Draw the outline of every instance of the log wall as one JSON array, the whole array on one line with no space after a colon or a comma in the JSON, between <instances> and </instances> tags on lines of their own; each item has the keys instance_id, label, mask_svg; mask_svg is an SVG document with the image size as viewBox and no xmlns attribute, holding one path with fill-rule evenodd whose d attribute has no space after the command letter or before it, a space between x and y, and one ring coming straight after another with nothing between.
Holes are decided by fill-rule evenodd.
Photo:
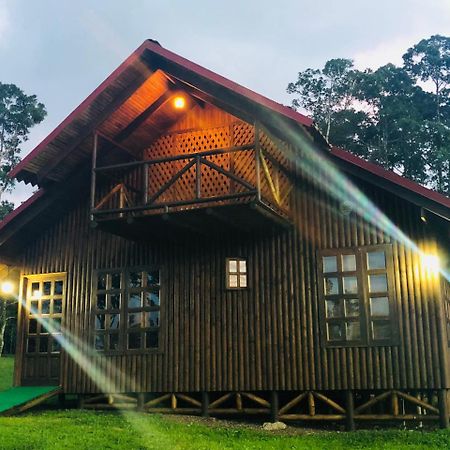
<instances>
[{"instance_id":1,"label":"log wall","mask_svg":"<svg viewBox=\"0 0 450 450\"><path fill-rule=\"evenodd\" d=\"M67 307L64 326L73 335L84 340L90 333L92 273L95 269L158 264L162 271L162 352L142 355L99 356L96 363L103 369L95 384L82 367L66 354L62 359L62 384L66 392L91 393L99 391L112 379L117 392L158 392L361 389L425 389L450 387L443 358L447 361L447 343L443 328L443 312L438 285L424 276L417 256L407 247L353 214L342 214L340 205L311 183L298 180L293 201L295 224L292 229L265 235L238 235L235 231L216 239L192 238L185 242L156 242L152 244L129 241L89 227L88 199L82 199L75 210L58 220L25 250L22 269L24 274L67 272ZM369 245L392 242L394 258L396 302L398 309L399 345L382 347L326 348L320 343L320 331L316 253L318 249ZM412 239L433 249L437 243L424 223L420 221L418 208L388 193L360 183L366 194L390 216L398 227ZM225 291L225 257L237 255L248 257L249 287L246 291Z\"/></svg>"}]
</instances>

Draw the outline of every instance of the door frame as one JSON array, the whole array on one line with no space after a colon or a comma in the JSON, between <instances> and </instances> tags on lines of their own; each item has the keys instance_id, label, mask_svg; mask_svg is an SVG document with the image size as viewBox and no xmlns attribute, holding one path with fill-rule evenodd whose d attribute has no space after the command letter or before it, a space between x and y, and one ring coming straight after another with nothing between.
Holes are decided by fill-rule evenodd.
<instances>
[{"instance_id":1,"label":"door frame","mask_svg":"<svg viewBox=\"0 0 450 450\"><path fill-rule=\"evenodd\" d=\"M63 280L62 303L62 326L65 322L67 290L67 272L52 272L33 274L25 274L21 272L20 276L18 302L18 311L16 343L16 347L13 386L21 386L24 378L24 361L26 354L26 347L27 329L28 321L26 304L27 300L27 294L29 283L39 280L42 281L46 278L52 280L56 278ZM64 349L62 347L59 356L62 362ZM60 367L59 381L61 376L61 365Z\"/></svg>"}]
</instances>

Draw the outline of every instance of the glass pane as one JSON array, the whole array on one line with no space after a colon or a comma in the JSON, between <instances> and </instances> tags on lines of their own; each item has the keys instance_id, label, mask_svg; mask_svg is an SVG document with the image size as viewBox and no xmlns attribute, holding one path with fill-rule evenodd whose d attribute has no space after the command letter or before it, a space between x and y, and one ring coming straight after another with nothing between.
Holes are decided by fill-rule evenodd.
<instances>
[{"instance_id":1,"label":"glass pane","mask_svg":"<svg viewBox=\"0 0 450 450\"><path fill-rule=\"evenodd\" d=\"M140 349L141 347L141 333L129 333L128 336L128 349Z\"/></svg>"},{"instance_id":2,"label":"glass pane","mask_svg":"<svg viewBox=\"0 0 450 450\"><path fill-rule=\"evenodd\" d=\"M62 319L60 318L54 318L52 321L52 327L51 332L53 333L62 331L61 330L61 323Z\"/></svg>"},{"instance_id":3,"label":"glass pane","mask_svg":"<svg viewBox=\"0 0 450 450\"><path fill-rule=\"evenodd\" d=\"M158 336L158 332L156 331L152 331L150 332L146 332L146 348L158 348L159 342Z\"/></svg>"},{"instance_id":4,"label":"glass pane","mask_svg":"<svg viewBox=\"0 0 450 450\"><path fill-rule=\"evenodd\" d=\"M144 295L144 306L159 306L160 304L159 292L145 292Z\"/></svg>"},{"instance_id":5,"label":"glass pane","mask_svg":"<svg viewBox=\"0 0 450 450\"><path fill-rule=\"evenodd\" d=\"M109 304L110 309L120 309L120 294L113 294L109 296L110 300L110 306Z\"/></svg>"},{"instance_id":6,"label":"glass pane","mask_svg":"<svg viewBox=\"0 0 450 450\"><path fill-rule=\"evenodd\" d=\"M343 277L343 290L345 294L354 294L358 292L358 288L357 279L356 277L351 276L349 277Z\"/></svg>"},{"instance_id":7,"label":"glass pane","mask_svg":"<svg viewBox=\"0 0 450 450\"><path fill-rule=\"evenodd\" d=\"M128 316L128 327L130 328L139 327L141 326L142 318L142 313L129 313Z\"/></svg>"},{"instance_id":8,"label":"glass pane","mask_svg":"<svg viewBox=\"0 0 450 450\"><path fill-rule=\"evenodd\" d=\"M33 314L39 314L39 302L35 300L31 300L33 301L30 301L30 313Z\"/></svg>"},{"instance_id":9,"label":"glass pane","mask_svg":"<svg viewBox=\"0 0 450 450\"><path fill-rule=\"evenodd\" d=\"M118 314L110 314L109 317L109 329L117 329L119 328L120 320L120 315Z\"/></svg>"},{"instance_id":10,"label":"glass pane","mask_svg":"<svg viewBox=\"0 0 450 450\"><path fill-rule=\"evenodd\" d=\"M109 349L112 350L118 350L119 348L119 335L118 333L114 333L109 335Z\"/></svg>"},{"instance_id":11,"label":"glass pane","mask_svg":"<svg viewBox=\"0 0 450 450\"><path fill-rule=\"evenodd\" d=\"M95 337L95 349L98 350L104 350L105 346L105 336L103 335L97 334Z\"/></svg>"},{"instance_id":12,"label":"glass pane","mask_svg":"<svg viewBox=\"0 0 450 450\"><path fill-rule=\"evenodd\" d=\"M339 323L334 323L330 324L331 323L327 324L327 330L328 340L332 341L341 340L342 340L344 336L343 329L343 324Z\"/></svg>"},{"instance_id":13,"label":"glass pane","mask_svg":"<svg viewBox=\"0 0 450 450\"><path fill-rule=\"evenodd\" d=\"M41 303L41 314L50 314L50 300L43 300Z\"/></svg>"},{"instance_id":14,"label":"glass pane","mask_svg":"<svg viewBox=\"0 0 450 450\"><path fill-rule=\"evenodd\" d=\"M35 319L30 319L29 322L29 334L36 334L37 332L37 320Z\"/></svg>"},{"instance_id":15,"label":"glass pane","mask_svg":"<svg viewBox=\"0 0 450 450\"><path fill-rule=\"evenodd\" d=\"M141 287L142 285L142 273L140 272L130 272L129 277L129 286L132 287Z\"/></svg>"},{"instance_id":16,"label":"glass pane","mask_svg":"<svg viewBox=\"0 0 450 450\"><path fill-rule=\"evenodd\" d=\"M323 271L324 273L337 272L337 257L335 256L324 256L323 258L322 256L323 266Z\"/></svg>"},{"instance_id":17,"label":"glass pane","mask_svg":"<svg viewBox=\"0 0 450 450\"><path fill-rule=\"evenodd\" d=\"M360 323L358 322L347 322L346 325L346 339L349 340L359 340L360 338Z\"/></svg>"},{"instance_id":18,"label":"glass pane","mask_svg":"<svg viewBox=\"0 0 450 450\"><path fill-rule=\"evenodd\" d=\"M228 263L228 269L230 273L237 273L237 260L229 260Z\"/></svg>"},{"instance_id":19,"label":"glass pane","mask_svg":"<svg viewBox=\"0 0 450 450\"><path fill-rule=\"evenodd\" d=\"M326 295L337 295L339 292L338 283L338 279L337 277L334 277L330 278L325 278L324 283L325 296Z\"/></svg>"},{"instance_id":20,"label":"glass pane","mask_svg":"<svg viewBox=\"0 0 450 450\"><path fill-rule=\"evenodd\" d=\"M141 294L139 293L132 293L134 294L129 294L128 303L128 308L140 308L141 306Z\"/></svg>"},{"instance_id":21,"label":"glass pane","mask_svg":"<svg viewBox=\"0 0 450 450\"><path fill-rule=\"evenodd\" d=\"M373 321L372 324L373 339L390 339L391 337L391 327L389 322L387 321Z\"/></svg>"},{"instance_id":22,"label":"glass pane","mask_svg":"<svg viewBox=\"0 0 450 450\"><path fill-rule=\"evenodd\" d=\"M51 295L51 282L48 281L43 283L43 295Z\"/></svg>"},{"instance_id":23,"label":"glass pane","mask_svg":"<svg viewBox=\"0 0 450 450\"><path fill-rule=\"evenodd\" d=\"M97 288L98 290L102 290L106 289L106 274L99 274L98 277L97 284Z\"/></svg>"},{"instance_id":24,"label":"glass pane","mask_svg":"<svg viewBox=\"0 0 450 450\"><path fill-rule=\"evenodd\" d=\"M62 295L63 291L63 281L59 280L57 281L55 281L54 288L54 295Z\"/></svg>"},{"instance_id":25,"label":"glass pane","mask_svg":"<svg viewBox=\"0 0 450 450\"><path fill-rule=\"evenodd\" d=\"M98 330L104 330L105 328L105 315L96 315L95 318L95 329Z\"/></svg>"},{"instance_id":26,"label":"glass pane","mask_svg":"<svg viewBox=\"0 0 450 450\"><path fill-rule=\"evenodd\" d=\"M120 289L121 285L121 274L118 272L116 272L111 275L111 288L114 289Z\"/></svg>"},{"instance_id":27,"label":"glass pane","mask_svg":"<svg viewBox=\"0 0 450 450\"><path fill-rule=\"evenodd\" d=\"M106 294L98 294L97 297L97 309L103 310L106 309Z\"/></svg>"},{"instance_id":28,"label":"glass pane","mask_svg":"<svg viewBox=\"0 0 450 450\"><path fill-rule=\"evenodd\" d=\"M54 314L58 314L62 313L62 299L54 299L53 302L53 312Z\"/></svg>"},{"instance_id":29,"label":"glass pane","mask_svg":"<svg viewBox=\"0 0 450 450\"><path fill-rule=\"evenodd\" d=\"M238 276L236 275L229 275L229 287L233 288L238 287Z\"/></svg>"},{"instance_id":30,"label":"glass pane","mask_svg":"<svg viewBox=\"0 0 450 450\"><path fill-rule=\"evenodd\" d=\"M345 271L355 271L356 269L356 259L355 255L342 255L342 270Z\"/></svg>"},{"instance_id":31,"label":"glass pane","mask_svg":"<svg viewBox=\"0 0 450 450\"><path fill-rule=\"evenodd\" d=\"M39 353L47 353L48 351L48 337L46 336L40 336L39 343Z\"/></svg>"},{"instance_id":32,"label":"glass pane","mask_svg":"<svg viewBox=\"0 0 450 450\"><path fill-rule=\"evenodd\" d=\"M159 284L159 271L155 270L157 271L152 271L147 273L147 285L158 284Z\"/></svg>"},{"instance_id":33,"label":"glass pane","mask_svg":"<svg viewBox=\"0 0 450 450\"><path fill-rule=\"evenodd\" d=\"M244 273L246 273L247 270L246 265L246 260L240 260L239 263L239 272Z\"/></svg>"},{"instance_id":34,"label":"glass pane","mask_svg":"<svg viewBox=\"0 0 450 450\"><path fill-rule=\"evenodd\" d=\"M359 300L357 299L346 299L345 302L345 316L348 317L358 317L360 313L359 310Z\"/></svg>"},{"instance_id":35,"label":"glass pane","mask_svg":"<svg viewBox=\"0 0 450 450\"><path fill-rule=\"evenodd\" d=\"M158 311L153 311L151 312L147 312L146 315L146 319L147 321L146 326L149 327L158 327L160 323L160 312Z\"/></svg>"},{"instance_id":36,"label":"glass pane","mask_svg":"<svg viewBox=\"0 0 450 450\"><path fill-rule=\"evenodd\" d=\"M247 275L240 275L239 279L240 287L247 287Z\"/></svg>"},{"instance_id":37,"label":"glass pane","mask_svg":"<svg viewBox=\"0 0 450 450\"><path fill-rule=\"evenodd\" d=\"M27 351L28 353L32 353L36 352L36 338L32 337L29 337L27 343Z\"/></svg>"},{"instance_id":38,"label":"glass pane","mask_svg":"<svg viewBox=\"0 0 450 450\"><path fill-rule=\"evenodd\" d=\"M41 334L45 334L49 332L50 326L50 319L48 318L44 318L46 319L42 319L41 326Z\"/></svg>"},{"instance_id":39,"label":"glass pane","mask_svg":"<svg viewBox=\"0 0 450 450\"><path fill-rule=\"evenodd\" d=\"M369 292L373 293L376 292L386 292L387 290L387 279L386 274L382 274L380 275L369 275Z\"/></svg>"},{"instance_id":40,"label":"glass pane","mask_svg":"<svg viewBox=\"0 0 450 450\"><path fill-rule=\"evenodd\" d=\"M341 301L339 300L327 300L326 303L326 316L327 318L331 318L342 317L341 305Z\"/></svg>"},{"instance_id":41,"label":"glass pane","mask_svg":"<svg viewBox=\"0 0 450 450\"><path fill-rule=\"evenodd\" d=\"M382 269L386 268L385 253L384 251L380 251L378 252L371 252L367 253L367 260L368 268L369 270L376 269Z\"/></svg>"},{"instance_id":42,"label":"glass pane","mask_svg":"<svg viewBox=\"0 0 450 450\"><path fill-rule=\"evenodd\" d=\"M31 288L32 295L35 296L34 293L36 292L40 292L40 283L38 282L33 282Z\"/></svg>"},{"instance_id":43,"label":"glass pane","mask_svg":"<svg viewBox=\"0 0 450 450\"><path fill-rule=\"evenodd\" d=\"M388 316L389 314L389 301L388 297L373 297L371 298L370 299L370 303L371 315L374 316Z\"/></svg>"},{"instance_id":44,"label":"glass pane","mask_svg":"<svg viewBox=\"0 0 450 450\"><path fill-rule=\"evenodd\" d=\"M52 345L51 352L54 353L59 353L61 350L61 345L59 341L54 337L53 337L52 341Z\"/></svg>"}]
</instances>

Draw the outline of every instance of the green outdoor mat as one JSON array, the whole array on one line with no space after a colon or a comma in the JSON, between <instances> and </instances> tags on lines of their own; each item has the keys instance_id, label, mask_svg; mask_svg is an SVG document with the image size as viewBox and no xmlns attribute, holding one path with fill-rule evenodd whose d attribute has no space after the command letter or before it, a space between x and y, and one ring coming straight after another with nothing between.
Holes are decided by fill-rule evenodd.
<instances>
[{"instance_id":1,"label":"green outdoor mat","mask_svg":"<svg viewBox=\"0 0 450 450\"><path fill-rule=\"evenodd\" d=\"M44 400L52 396L52 391L54 396L59 392L61 388L57 386L27 386L25 387L14 387L4 391L0 391L0 414L1 414L11 409L25 405L31 401L36 400L38 404L40 396Z\"/></svg>"}]
</instances>

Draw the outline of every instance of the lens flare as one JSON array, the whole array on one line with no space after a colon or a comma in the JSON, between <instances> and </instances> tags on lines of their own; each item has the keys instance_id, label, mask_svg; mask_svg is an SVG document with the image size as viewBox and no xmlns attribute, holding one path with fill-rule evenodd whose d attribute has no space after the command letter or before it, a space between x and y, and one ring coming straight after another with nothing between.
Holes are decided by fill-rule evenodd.
<instances>
[{"instance_id":1,"label":"lens flare","mask_svg":"<svg viewBox=\"0 0 450 450\"><path fill-rule=\"evenodd\" d=\"M173 103L175 108L178 109L183 109L185 106L186 102L185 98L181 96L176 96Z\"/></svg>"},{"instance_id":2,"label":"lens flare","mask_svg":"<svg viewBox=\"0 0 450 450\"><path fill-rule=\"evenodd\" d=\"M1 285L1 289L2 293L9 295L13 293L14 287L13 283L9 281L3 281Z\"/></svg>"}]
</instances>

